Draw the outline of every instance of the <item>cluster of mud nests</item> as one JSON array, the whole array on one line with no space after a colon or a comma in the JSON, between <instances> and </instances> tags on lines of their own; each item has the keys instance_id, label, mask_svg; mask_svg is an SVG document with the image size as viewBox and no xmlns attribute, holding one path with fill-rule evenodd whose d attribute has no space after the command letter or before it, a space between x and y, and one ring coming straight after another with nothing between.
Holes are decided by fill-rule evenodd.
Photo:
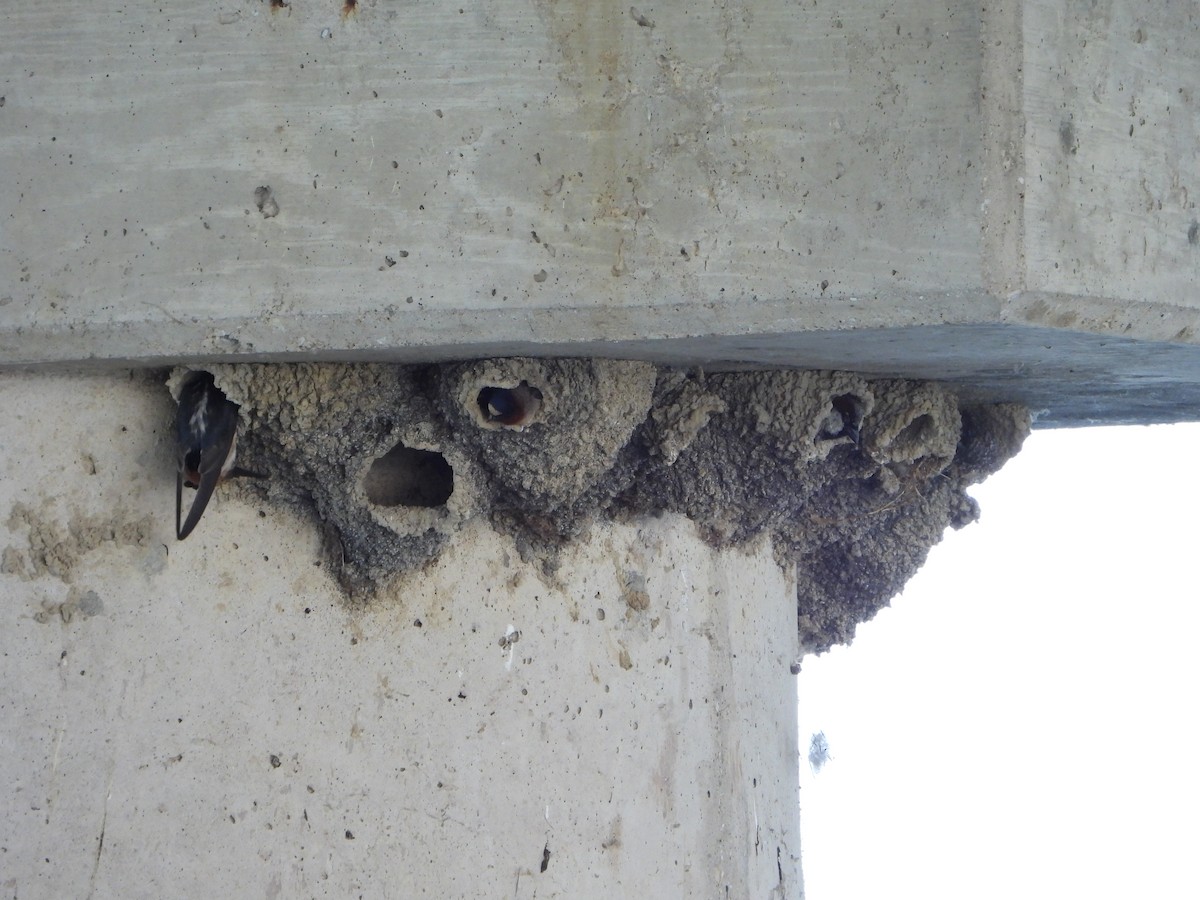
<instances>
[{"instance_id":1,"label":"cluster of mud nests","mask_svg":"<svg viewBox=\"0 0 1200 900\"><path fill-rule=\"evenodd\" d=\"M1026 409L1011 405L966 405L937 384L868 379L838 372L768 371L708 375L636 362L586 359L501 359L429 366L311 364L210 366L217 386L242 409L239 462L269 476L251 487L270 500L309 509L325 529L330 560L350 596L367 597L397 573L430 561L464 522L481 515L515 538L522 555L552 570L559 551L597 515L623 516L678 512L692 518L713 545L738 545L769 531L782 562L797 565L799 634L805 651L820 651L851 638L856 624L871 617L913 574L948 526L960 527L976 519L979 510L964 490L996 470L1018 450L1030 426ZM177 370L168 383L176 396L189 371Z\"/></svg>"}]
</instances>

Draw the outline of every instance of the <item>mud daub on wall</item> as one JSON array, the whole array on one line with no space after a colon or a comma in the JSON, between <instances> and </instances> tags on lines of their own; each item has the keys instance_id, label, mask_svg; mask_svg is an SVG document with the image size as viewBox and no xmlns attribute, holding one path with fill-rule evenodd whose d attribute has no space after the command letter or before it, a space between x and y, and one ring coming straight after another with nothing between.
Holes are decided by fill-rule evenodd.
<instances>
[{"instance_id":1,"label":"mud daub on wall","mask_svg":"<svg viewBox=\"0 0 1200 900\"><path fill-rule=\"evenodd\" d=\"M851 638L855 624L872 616L911 577L947 527L973 522L978 510L964 489L996 470L1018 450L1029 429L1029 413L1014 405L962 406L955 395L937 384L869 379L848 373L781 370L707 375L632 361L516 358L430 366L315 364L246 364L209 366L218 387L241 408L240 461L270 476L252 488L275 502L308 508L325 530L328 554L348 594L363 599L398 573L431 561L454 532L479 515L513 535L523 555L551 569L559 552L597 515L621 516L678 512L691 517L713 545L737 545L769 532L783 563L797 564L799 637L805 650L818 651ZM169 380L174 393L187 372L180 369Z\"/></svg>"}]
</instances>

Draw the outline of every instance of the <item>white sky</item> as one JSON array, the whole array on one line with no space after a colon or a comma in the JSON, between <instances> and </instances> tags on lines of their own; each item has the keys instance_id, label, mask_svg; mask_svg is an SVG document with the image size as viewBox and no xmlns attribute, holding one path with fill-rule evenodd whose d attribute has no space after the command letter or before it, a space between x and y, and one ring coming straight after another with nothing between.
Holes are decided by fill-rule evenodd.
<instances>
[{"instance_id":1,"label":"white sky","mask_svg":"<svg viewBox=\"0 0 1200 900\"><path fill-rule=\"evenodd\" d=\"M901 596L859 631L853 644L805 660L799 683L802 854L807 900L1042 898L1200 898L1200 528L1200 425L1036 431L1003 470L971 491L983 507L980 521L945 538ZM806 757L810 735L824 730L831 759L817 775L811 774Z\"/></svg>"}]
</instances>

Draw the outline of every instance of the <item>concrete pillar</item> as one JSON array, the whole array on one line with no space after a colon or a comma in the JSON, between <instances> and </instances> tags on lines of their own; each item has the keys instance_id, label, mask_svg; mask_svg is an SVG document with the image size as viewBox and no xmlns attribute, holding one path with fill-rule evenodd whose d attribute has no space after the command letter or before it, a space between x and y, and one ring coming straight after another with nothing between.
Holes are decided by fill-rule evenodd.
<instances>
[{"instance_id":1,"label":"concrete pillar","mask_svg":"<svg viewBox=\"0 0 1200 900\"><path fill-rule=\"evenodd\" d=\"M0 884L20 896L204 894L506 896L799 896L791 668L798 655L843 641L905 582L943 531L975 518L966 489L1016 452L1033 412L1040 425L1190 419L1200 401L1200 230L1196 210L1198 26L1190 3L1113 0L1078 10L1050 0L994 4L754 2L629 7L592 1L497 0L489 4L229 0L215 7L170 0L146 6L98 0L88 6L8 3L0 11L0 422L0 583L4 805ZM173 394L201 367L241 410L241 460L269 478L222 486L191 538L173 539ZM540 392L523 431L492 421L484 389Z\"/></svg>"},{"instance_id":2,"label":"concrete pillar","mask_svg":"<svg viewBox=\"0 0 1200 900\"><path fill-rule=\"evenodd\" d=\"M403 896L800 896L794 671L800 653L847 637L917 565L944 528L973 517L962 488L1011 454L1028 424L1017 408L963 408L941 388L826 373L765 373L711 377L606 361L502 360L431 368L331 366L214 366L218 386L242 403L241 461L270 479L223 485L193 535L178 543L171 523L175 405L160 376L6 376L0 382L3 421L3 652L4 889L18 896L348 895ZM521 430L495 426L477 405L482 389L533 387L542 401ZM431 471L396 448L439 456L450 464L453 489L435 501L409 490L405 466Z\"/></svg>"},{"instance_id":3,"label":"concrete pillar","mask_svg":"<svg viewBox=\"0 0 1200 900\"><path fill-rule=\"evenodd\" d=\"M431 566L410 572L372 605L348 606L326 569L310 523L223 496L190 540L177 544L171 533L166 393L110 379L8 379L0 390L7 431L2 506L8 509L3 670L3 887L7 897L242 896L651 896L796 895L798 879L795 706L789 665L796 655L792 585L764 541L745 551L713 551L678 517L600 527L549 576L522 562L512 543L479 521L457 535ZM52 421L64 440L48 448L41 437Z\"/></svg>"}]
</instances>

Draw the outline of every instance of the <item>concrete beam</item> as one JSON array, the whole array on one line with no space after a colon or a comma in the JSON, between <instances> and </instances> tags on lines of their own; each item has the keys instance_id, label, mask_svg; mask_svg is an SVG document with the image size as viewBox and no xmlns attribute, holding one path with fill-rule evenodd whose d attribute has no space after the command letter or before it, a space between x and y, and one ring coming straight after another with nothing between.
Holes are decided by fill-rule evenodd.
<instances>
[{"instance_id":1,"label":"concrete beam","mask_svg":"<svg viewBox=\"0 0 1200 900\"><path fill-rule=\"evenodd\" d=\"M1041 424L1188 419L1200 390L1200 228L1195 202L1200 140L1200 34L1191 3L1115 0L1078 15L1046 0L965 8L930 2L853 7L831 2L631 8L615 4L502 0L477 9L436 2L400 8L383 0L281 5L235 0L213 9L171 0L144 11L101 0L84 17L62 5L9 5L0 15L8 40L0 51L0 162L7 188L0 197L0 363L10 366L157 365L189 360L345 359L406 361L510 355L600 355L699 364L824 367L949 381L989 399L1015 399L1045 410Z\"/></svg>"}]
</instances>

